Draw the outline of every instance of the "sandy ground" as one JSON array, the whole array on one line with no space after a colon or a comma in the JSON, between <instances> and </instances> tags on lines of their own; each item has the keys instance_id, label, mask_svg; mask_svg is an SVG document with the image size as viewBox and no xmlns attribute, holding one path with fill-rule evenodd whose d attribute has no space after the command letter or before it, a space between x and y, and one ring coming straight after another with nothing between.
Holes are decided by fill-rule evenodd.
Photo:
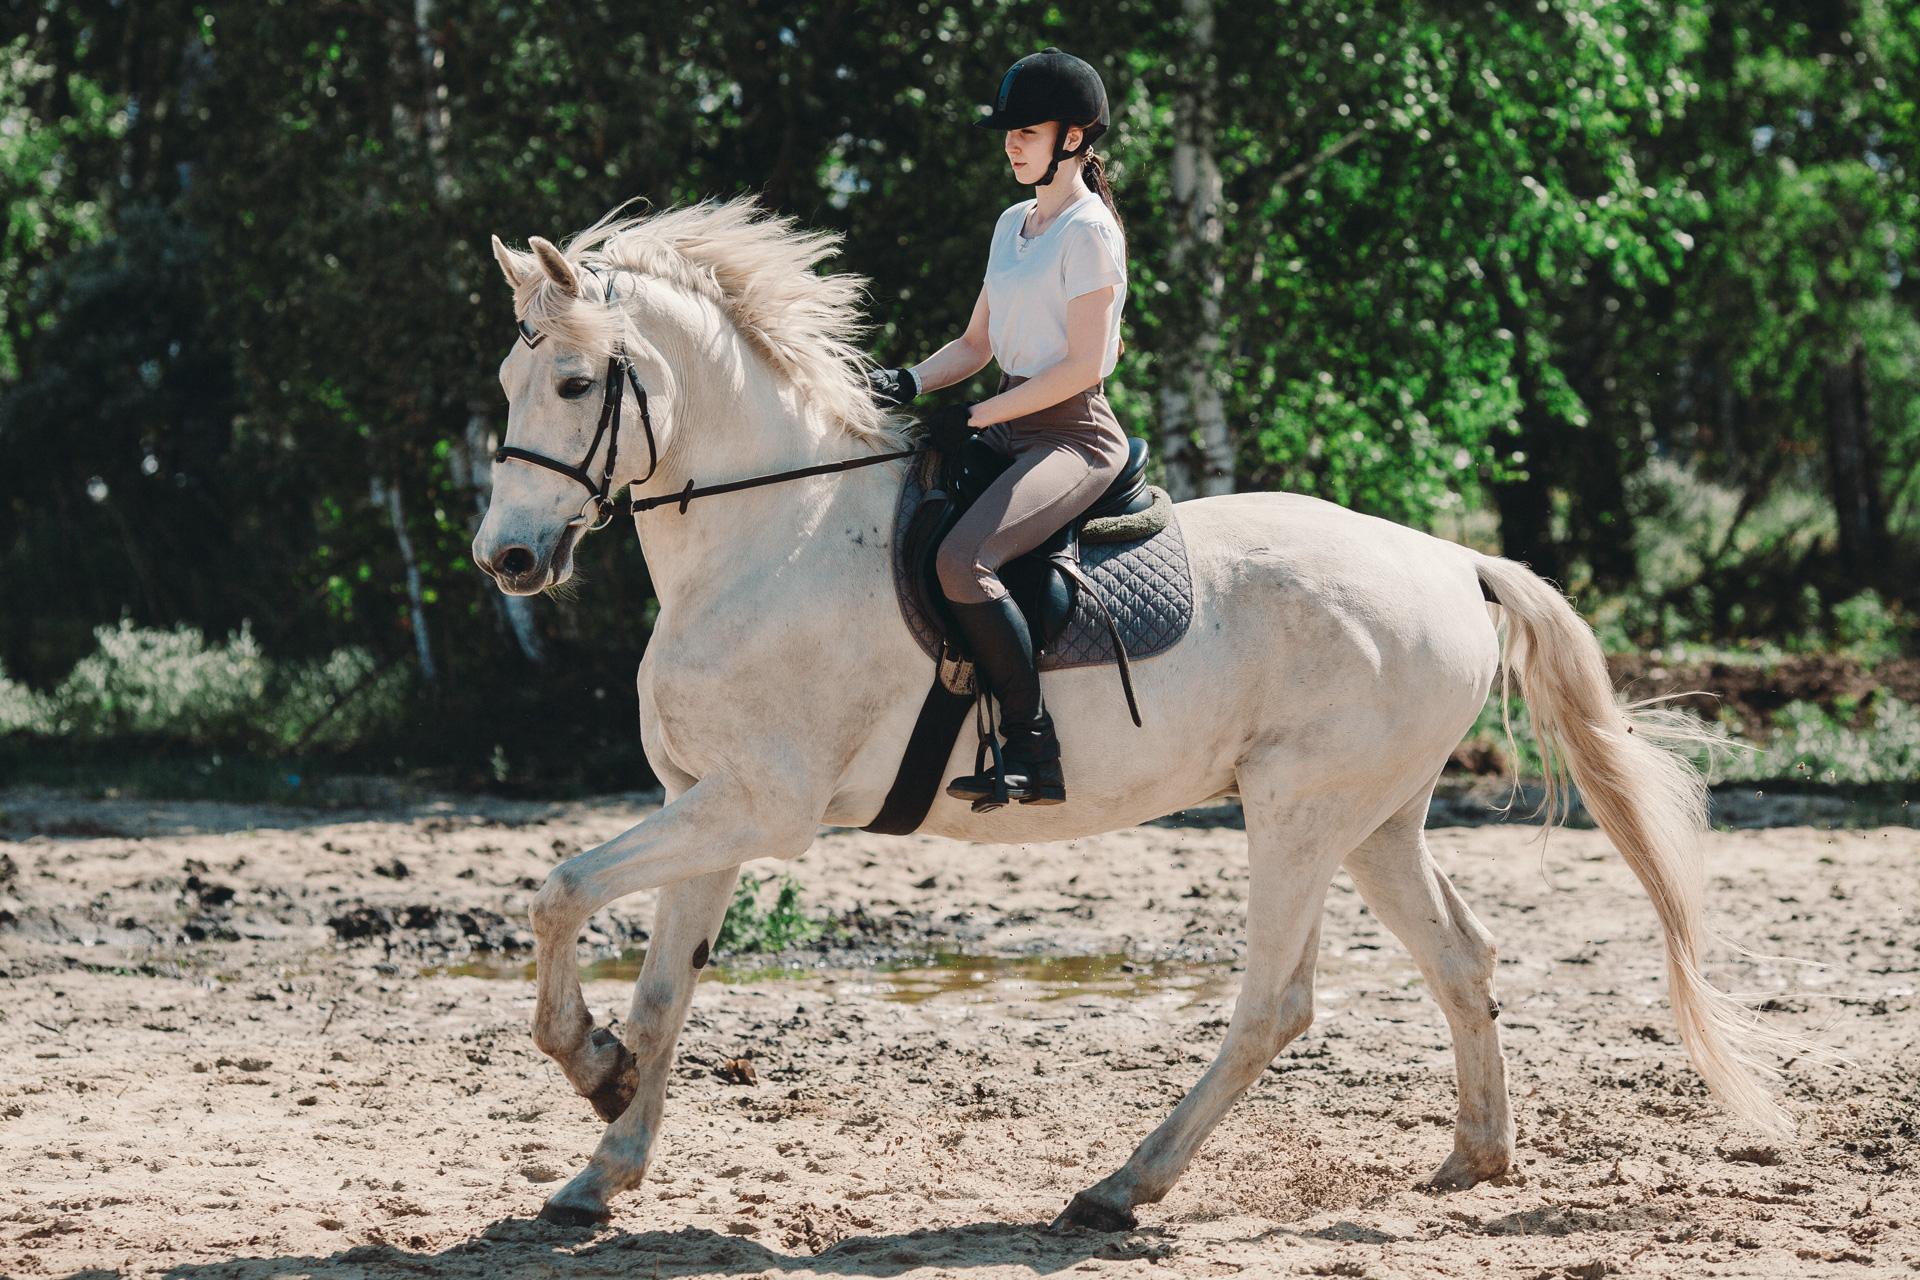
<instances>
[{"instance_id":1,"label":"sandy ground","mask_svg":"<svg viewBox=\"0 0 1920 1280\"><path fill-rule=\"evenodd\" d=\"M455 800L350 817L200 804L149 806L10 792L0 798L0 1269L15 1276L279 1277L780 1275L1537 1277L1910 1275L1920 1263L1915 988L1920 966L1920 830L1743 829L1709 838L1718 918L1754 947L1813 959L1823 967L1727 961L1715 971L1735 989L1771 995L1773 1016L1852 1055L1850 1069L1790 1065L1783 1086L1800 1120L1798 1140L1771 1144L1730 1126L1710 1105L1674 1041L1650 907L1598 832L1558 831L1542 855L1531 827L1438 828L1434 851L1501 943L1503 1025L1521 1135L1517 1170L1495 1184L1441 1196L1414 1187L1449 1151L1454 1083L1445 1025L1406 955L1338 879L1322 940L1316 1023L1247 1094L1169 1197L1125 1235L1041 1231L1073 1192L1115 1167L1195 1080L1220 1043L1239 974L1244 837L1229 826L1154 826L1067 845L1019 848L833 833L795 867L809 909L842 916L849 940L798 972L721 969L701 988L679 1058L653 1175L601 1231L555 1228L532 1219L545 1195L584 1161L601 1127L527 1038L533 989L522 973L526 902L554 861L643 817L645 796L562 807ZM643 944L652 904L644 895L596 918L582 960ZM600 1018L625 1013L626 982L595 976L586 990ZM728 1083L718 1068L744 1055L759 1083Z\"/></svg>"}]
</instances>

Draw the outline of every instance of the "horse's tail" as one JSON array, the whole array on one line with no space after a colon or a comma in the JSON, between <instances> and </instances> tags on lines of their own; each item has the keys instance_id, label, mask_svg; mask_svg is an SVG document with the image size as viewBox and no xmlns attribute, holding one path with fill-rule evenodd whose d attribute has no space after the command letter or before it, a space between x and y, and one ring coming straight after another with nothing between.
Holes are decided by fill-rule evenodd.
<instances>
[{"instance_id":1,"label":"horse's tail","mask_svg":"<svg viewBox=\"0 0 1920 1280\"><path fill-rule=\"evenodd\" d=\"M1745 1005L1709 984L1699 967L1703 943L1713 934L1702 918L1704 871L1698 847L1708 819L1705 778L1677 748L1720 740L1714 732L1683 711L1616 701L1598 640L1560 592L1521 563L1476 554L1476 569L1485 594L1501 607L1509 625L1500 668L1503 717L1509 678L1516 669L1545 767L1544 834L1565 817L1567 772L1586 807L1636 874L1658 914L1665 942L1670 998L1682 1041L1704 1083L1732 1113L1775 1134L1788 1129L1787 1117L1759 1077L1776 1074L1760 1051L1799 1052L1809 1047L1794 1037L1763 1025Z\"/></svg>"}]
</instances>

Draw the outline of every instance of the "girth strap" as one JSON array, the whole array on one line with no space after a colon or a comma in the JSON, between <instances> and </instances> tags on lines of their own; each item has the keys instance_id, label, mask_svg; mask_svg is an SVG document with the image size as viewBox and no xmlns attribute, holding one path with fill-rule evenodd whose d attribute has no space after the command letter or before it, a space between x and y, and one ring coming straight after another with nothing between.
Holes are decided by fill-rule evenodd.
<instances>
[{"instance_id":1,"label":"girth strap","mask_svg":"<svg viewBox=\"0 0 1920 1280\"><path fill-rule=\"evenodd\" d=\"M1082 597L1090 600L1097 608L1105 625L1116 655L1119 676L1131 718L1136 727L1143 727L1131 679L1129 656L1114 616L1091 578L1076 560L1064 555L1049 557L1049 562L1079 585Z\"/></svg>"},{"instance_id":2,"label":"girth strap","mask_svg":"<svg viewBox=\"0 0 1920 1280\"><path fill-rule=\"evenodd\" d=\"M939 676L937 663L935 676L925 698L894 781L877 816L861 829L881 834L906 834L917 830L925 818L944 779L944 769L973 698L949 690Z\"/></svg>"}]
</instances>

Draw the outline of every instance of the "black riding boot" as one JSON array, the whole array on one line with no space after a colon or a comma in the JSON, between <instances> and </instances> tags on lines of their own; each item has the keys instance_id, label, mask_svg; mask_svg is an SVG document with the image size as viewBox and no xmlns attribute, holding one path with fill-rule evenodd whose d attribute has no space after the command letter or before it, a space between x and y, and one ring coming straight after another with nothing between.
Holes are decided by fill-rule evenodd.
<instances>
[{"instance_id":1,"label":"black riding boot","mask_svg":"<svg viewBox=\"0 0 1920 1280\"><path fill-rule=\"evenodd\" d=\"M948 602L976 668L976 676L999 701L1001 730L1005 743L994 769L980 769L985 760L977 758L976 773L952 780L946 788L949 795L973 801L976 810L995 808L1010 798L1025 804L1059 804L1065 799L1058 744L1051 719L1042 703L1033 644L1025 618L1011 596L983 603Z\"/></svg>"}]
</instances>

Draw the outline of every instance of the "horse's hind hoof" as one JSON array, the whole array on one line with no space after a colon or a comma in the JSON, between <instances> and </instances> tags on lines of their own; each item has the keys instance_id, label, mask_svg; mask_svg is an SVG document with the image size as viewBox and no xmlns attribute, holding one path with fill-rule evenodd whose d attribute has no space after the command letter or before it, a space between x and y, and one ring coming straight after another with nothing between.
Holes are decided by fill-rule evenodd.
<instances>
[{"instance_id":1,"label":"horse's hind hoof","mask_svg":"<svg viewBox=\"0 0 1920 1280\"><path fill-rule=\"evenodd\" d=\"M575 1228L593 1228L610 1222L611 1213L606 1207L594 1208L586 1206L565 1204L555 1200L549 1200L540 1210L538 1216L540 1220L556 1225Z\"/></svg>"},{"instance_id":2,"label":"horse's hind hoof","mask_svg":"<svg viewBox=\"0 0 1920 1280\"><path fill-rule=\"evenodd\" d=\"M1049 1230L1056 1233L1072 1226L1107 1233L1131 1230L1137 1226L1137 1217L1129 1210L1121 1209L1102 1203L1083 1191L1077 1194L1069 1204L1051 1224Z\"/></svg>"},{"instance_id":3,"label":"horse's hind hoof","mask_svg":"<svg viewBox=\"0 0 1920 1280\"><path fill-rule=\"evenodd\" d=\"M637 1092L638 1076L636 1060L626 1046L606 1028L596 1028L589 1037L589 1049L603 1053L611 1049L615 1056L613 1066L594 1089L586 1095L595 1113L602 1121L610 1124L624 1114Z\"/></svg>"}]
</instances>

